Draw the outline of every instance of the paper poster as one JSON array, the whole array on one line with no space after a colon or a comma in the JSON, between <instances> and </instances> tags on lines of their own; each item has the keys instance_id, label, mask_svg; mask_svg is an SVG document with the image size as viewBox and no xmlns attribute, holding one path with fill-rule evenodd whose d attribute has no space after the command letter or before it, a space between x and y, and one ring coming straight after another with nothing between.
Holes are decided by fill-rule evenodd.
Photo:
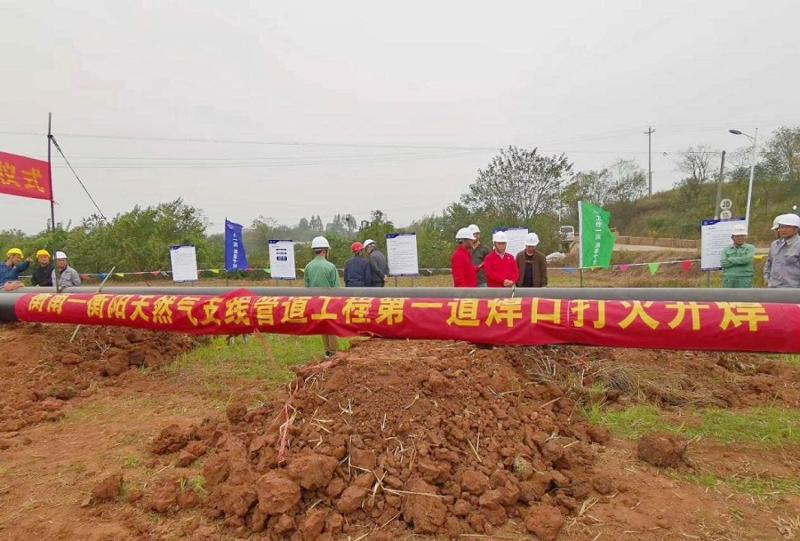
<instances>
[{"instance_id":1,"label":"paper poster","mask_svg":"<svg viewBox=\"0 0 800 541\"><path fill-rule=\"evenodd\" d=\"M735 226L743 224L746 226L747 222L743 219L722 221L716 220L703 220L701 227L701 270L716 270L721 269L721 254L724 249L732 244L732 231Z\"/></svg>"},{"instance_id":2,"label":"paper poster","mask_svg":"<svg viewBox=\"0 0 800 541\"><path fill-rule=\"evenodd\" d=\"M389 274L393 276L406 276L411 275L415 276L419 274L419 269L417 247L417 238L415 233L393 233L386 235L387 253L388 258Z\"/></svg>"},{"instance_id":3,"label":"paper poster","mask_svg":"<svg viewBox=\"0 0 800 541\"><path fill-rule=\"evenodd\" d=\"M269 254L271 273L271 277L275 279L288 279L292 280L296 279L296 271L294 242L290 240L269 240Z\"/></svg>"},{"instance_id":4,"label":"paper poster","mask_svg":"<svg viewBox=\"0 0 800 541\"><path fill-rule=\"evenodd\" d=\"M170 250L170 255L173 281L177 282L194 281L198 281L198 274L196 254L196 250L194 246L173 246Z\"/></svg>"},{"instance_id":5,"label":"paper poster","mask_svg":"<svg viewBox=\"0 0 800 541\"><path fill-rule=\"evenodd\" d=\"M516 256L517 254L525 249L525 242L528 232L528 228L509 228L504 230L507 238L507 244L506 251L513 256Z\"/></svg>"}]
</instances>

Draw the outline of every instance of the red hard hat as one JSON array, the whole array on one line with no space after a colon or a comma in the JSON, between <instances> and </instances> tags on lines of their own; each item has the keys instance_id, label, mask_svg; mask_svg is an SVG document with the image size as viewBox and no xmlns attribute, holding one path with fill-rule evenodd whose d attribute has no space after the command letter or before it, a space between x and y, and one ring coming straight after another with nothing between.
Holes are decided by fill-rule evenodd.
<instances>
[{"instance_id":1,"label":"red hard hat","mask_svg":"<svg viewBox=\"0 0 800 541\"><path fill-rule=\"evenodd\" d=\"M356 253L363 250L364 246L361 242L355 242L351 245L351 249L353 253Z\"/></svg>"}]
</instances>

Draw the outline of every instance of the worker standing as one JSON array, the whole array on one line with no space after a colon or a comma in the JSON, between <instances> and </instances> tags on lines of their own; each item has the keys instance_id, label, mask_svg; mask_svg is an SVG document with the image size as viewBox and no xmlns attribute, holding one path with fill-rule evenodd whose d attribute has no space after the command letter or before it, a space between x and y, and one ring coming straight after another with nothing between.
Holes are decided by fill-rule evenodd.
<instances>
[{"instance_id":1,"label":"worker standing","mask_svg":"<svg viewBox=\"0 0 800 541\"><path fill-rule=\"evenodd\" d=\"M483 244L480 239L481 235L479 227L475 224L471 224L468 228L473 232L473 246L472 255L473 263L478 269L478 287L487 287L487 279L483 266L485 259L491 251L489 247Z\"/></svg>"},{"instance_id":2,"label":"worker standing","mask_svg":"<svg viewBox=\"0 0 800 541\"><path fill-rule=\"evenodd\" d=\"M24 255L21 249L17 248L11 248L6 253L6 261L0 267L0 287L7 289L21 287L22 283L15 284L19 279L21 273L28 269L30 263L30 259L23 261Z\"/></svg>"},{"instance_id":3,"label":"worker standing","mask_svg":"<svg viewBox=\"0 0 800 541\"><path fill-rule=\"evenodd\" d=\"M451 271L454 287L478 287L478 270L473 261L472 254L474 237L471 229L467 228L460 228L456 234L455 238L458 245L451 258Z\"/></svg>"},{"instance_id":4,"label":"worker standing","mask_svg":"<svg viewBox=\"0 0 800 541\"><path fill-rule=\"evenodd\" d=\"M747 238L747 227L743 224L737 224L733 228L731 236L733 244L727 247L722 251L721 258L721 265L723 272L723 287L728 288L753 288L755 246L745 242Z\"/></svg>"},{"instance_id":5,"label":"worker standing","mask_svg":"<svg viewBox=\"0 0 800 541\"><path fill-rule=\"evenodd\" d=\"M386 258L378 248L374 240L366 239L363 244L369 261L371 273L371 287L384 287L385 283L388 279L389 271Z\"/></svg>"},{"instance_id":6,"label":"worker standing","mask_svg":"<svg viewBox=\"0 0 800 541\"><path fill-rule=\"evenodd\" d=\"M327 239L322 236L316 236L311 243L311 247L315 257L312 261L307 264L304 270L304 285L308 288L336 288L340 286L339 281L338 272L335 266L327 260L330 252L330 245ZM322 335L322 340L325 351L325 356L329 357L338 351L338 341L336 336L328 335Z\"/></svg>"},{"instance_id":7,"label":"worker standing","mask_svg":"<svg viewBox=\"0 0 800 541\"><path fill-rule=\"evenodd\" d=\"M53 287L52 276L52 272L54 268L51 259L50 253L47 250L41 249L36 252L38 267L33 271L31 281L31 286L49 287Z\"/></svg>"},{"instance_id":8,"label":"worker standing","mask_svg":"<svg viewBox=\"0 0 800 541\"><path fill-rule=\"evenodd\" d=\"M57 291L62 291L69 287L76 287L81 285L81 278L77 271L69 265L67 255L62 251L57 251L55 256L56 262L56 267L51 273L51 283L57 286Z\"/></svg>"},{"instance_id":9,"label":"worker standing","mask_svg":"<svg viewBox=\"0 0 800 541\"><path fill-rule=\"evenodd\" d=\"M494 247L493 251L487 255L483 266L486 274L488 287L511 287L515 285L519 278L519 269L515 257L506 252L507 242L507 238L504 232L500 231L493 234L492 240Z\"/></svg>"},{"instance_id":10,"label":"worker standing","mask_svg":"<svg viewBox=\"0 0 800 541\"><path fill-rule=\"evenodd\" d=\"M767 260L764 269L764 282L769 287L800 287L800 239L797 234L800 229L800 217L793 213L777 216L778 227L777 232L779 238L772 242Z\"/></svg>"},{"instance_id":11,"label":"worker standing","mask_svg":"<svg viewBox=\"0 0 800 541\"><path fill-rule=\"evenodd\" d=\"M548 282L546 260L545 255L536 249L540 241L538 236L535 232L531 232L526 236L525 245L525 249L516 255L516 260L519 272L519 277L517 281L517 286L522 287L546 287Z\"/></svg>"},{"instance_id":12,"label":"worker standing","mask_svg":"<svg viewBox=\"0 0 800 541\"><path fill-rule=\"evenodd\" d=\"M345 263L344 270L344 281L346 287L369 287L371 284L371 272L370 263L363 256L363 244L359 242L355 242L351 245L351 249L353 256Z\"/></svg>"}]
</instances>

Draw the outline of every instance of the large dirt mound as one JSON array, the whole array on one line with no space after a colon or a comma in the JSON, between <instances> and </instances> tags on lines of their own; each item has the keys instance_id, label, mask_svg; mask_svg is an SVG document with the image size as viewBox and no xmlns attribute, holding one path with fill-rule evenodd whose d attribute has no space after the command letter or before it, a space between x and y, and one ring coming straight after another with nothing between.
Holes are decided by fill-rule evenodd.
<instances>
[{"instance_id":1,"label":"large dirt mound","mask_svg":"<svg viewBox=\"0 0 800 541\"><path fill-rule=\"evenodd\" d=\"M203 504L208 515L220 518L240 534L267 531L271 538L320 539L370 534L370 539L393 538L408 532L454 536L466 533L490 534L514 517L517 529L526 527L544 539L556 536L564 520L593 490L591 468L595 455L592 442L605 441L609 434L580 420L573 401L554 383L532 383L504 349L480 349L468 344L437 342L414 343L401 358L393 342L372 340L331 361L305 368L281 400L244 413L240 407L228 408L230 422L215 427L168 427L153 444L153 452L173 452L197 439L216 447L203 466L208 494ZM162 486L151 494L150 508L165 510ZM180 491L172 480L165 487L176 510Z\"/></svg>"},{"instance_id":2,"label":"large dirt mound","mask_svg":"<svg viewBox=\"0 0 800 541\"><path fill-rule=\"evenodd\" d=\"M0 348L3 352L0 364L0 380L5 385L0 397L0 432L12 432L28 425L47 420L54 420L62 417L68 400L91 395L99 385L112 384L117 377L123 377L131 369L141 367L159 367L193 346L194 341L187 336L111 327L82 327L71 342L76 326L70 325L13 324L0 326Z\"/></svg>"}]
</instances>

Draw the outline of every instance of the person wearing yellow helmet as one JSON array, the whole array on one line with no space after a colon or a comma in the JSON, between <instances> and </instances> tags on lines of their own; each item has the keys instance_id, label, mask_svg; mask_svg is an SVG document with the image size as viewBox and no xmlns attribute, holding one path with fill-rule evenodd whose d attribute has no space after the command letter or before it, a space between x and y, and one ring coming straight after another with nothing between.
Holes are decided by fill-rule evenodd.
<instances>
[{"instance_id":1,"label":"person wearing yellow helmet","mask_svg":"<svg viewBox=\"0 0 800 541\"><path fill-rule=\"evenodd\" d=\"M31 286L49 287L53 286L52 277L53 266L50 254L47 250L41 249L36 252L36 255L38 264L37 268L33 271L31 281Z\"/></svg>"},{"instance_id":2,"label":"person wearing yellow helmet","mask_svg":"<svg viewBox=\"0 0 800 541\"><path fill-rule=\"evenodd\" d=\"M30 258L24 261L24 253L18 248L11 248L6 253L6 259L3 265L0 265L0 286L7 289L6 284L19 281L19 275L26 270L27 270L30 264Z\"/></svg>"}]
</instances>

